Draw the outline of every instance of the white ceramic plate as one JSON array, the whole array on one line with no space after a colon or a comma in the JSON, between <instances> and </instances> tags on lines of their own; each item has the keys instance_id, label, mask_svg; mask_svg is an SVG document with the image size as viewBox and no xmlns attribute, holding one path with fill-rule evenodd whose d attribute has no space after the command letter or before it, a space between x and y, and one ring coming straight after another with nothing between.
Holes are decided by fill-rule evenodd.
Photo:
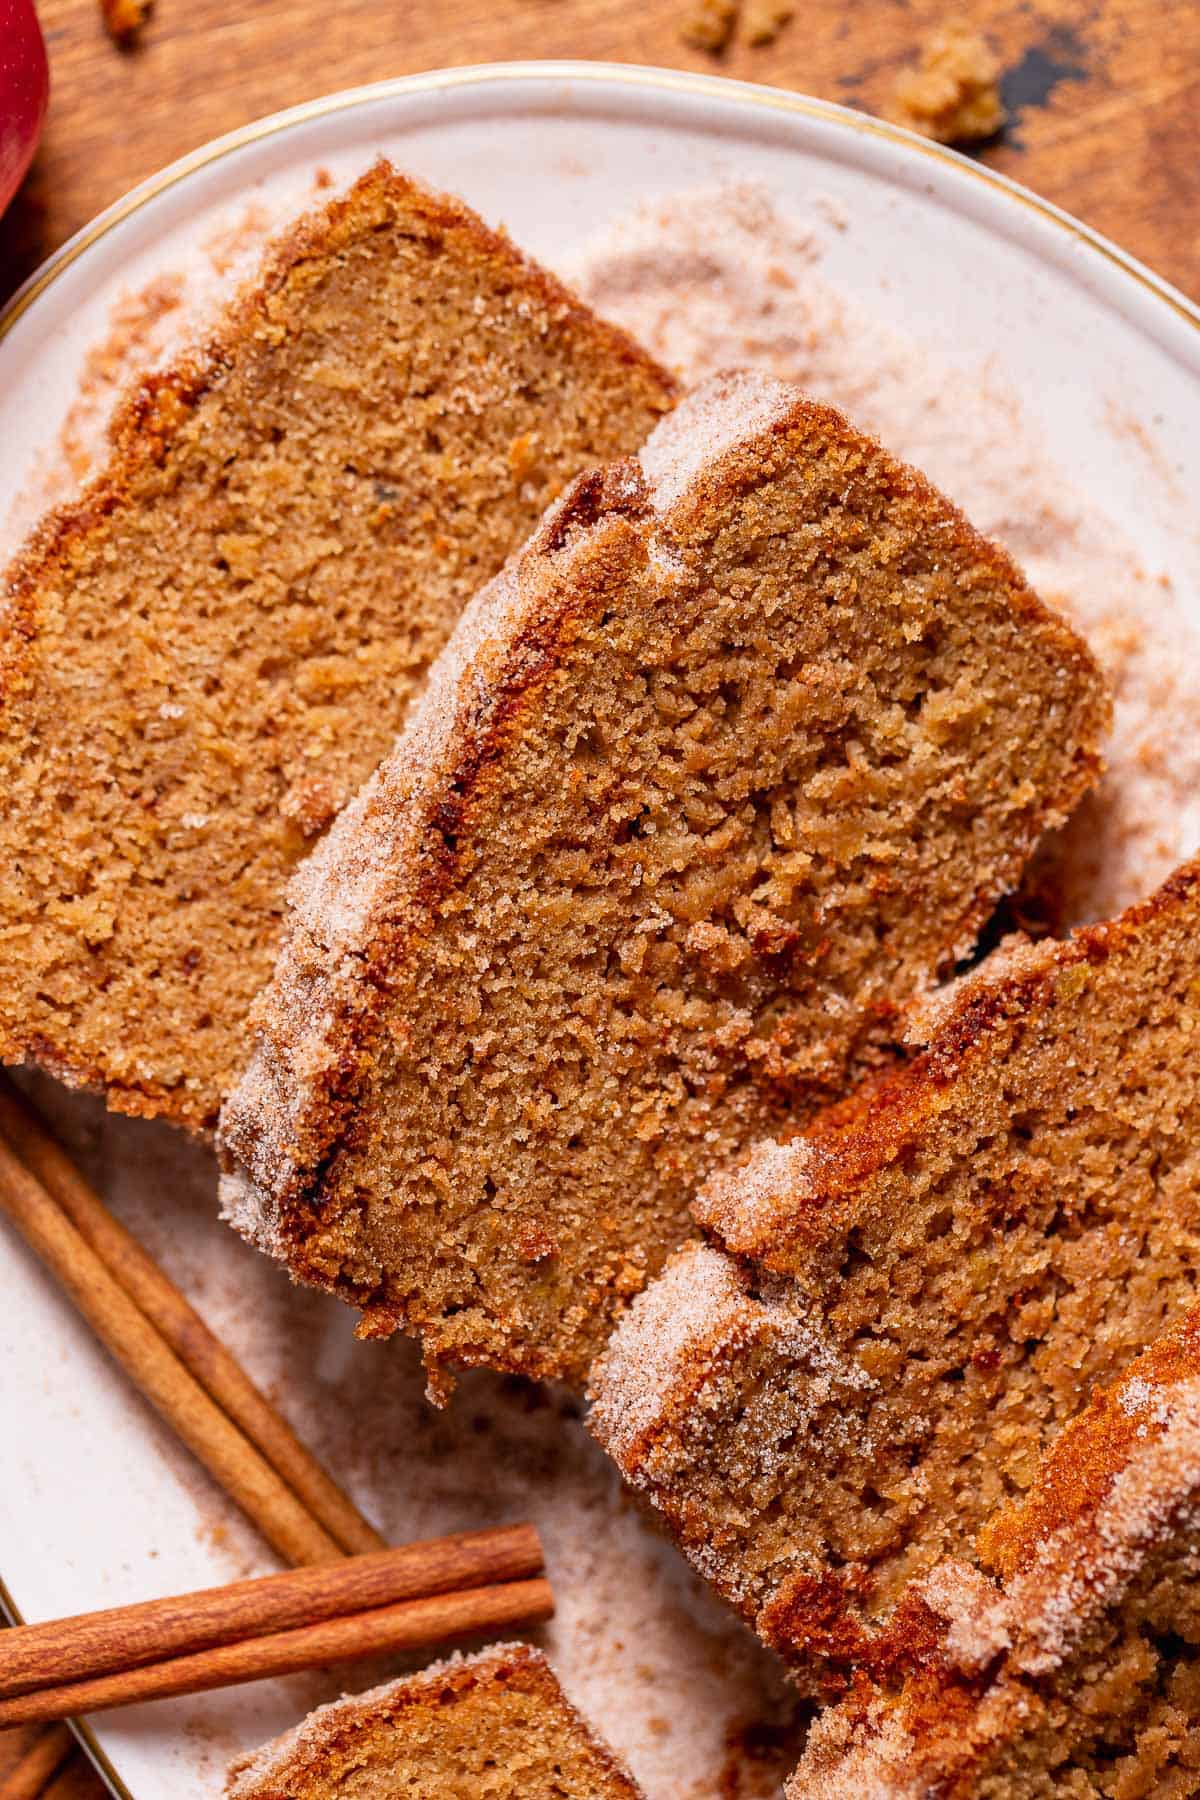
<instances>
[{"instance_id":1,"label":"white ceramic plate","mask_svg":"<svg viewBox=\"0 0 1200 1800\"><path fill-rule=\"evenodd\" d=\"M382 150L403 168L461 195L552 267L568 263L585 235L639 199L750 177L797 206L819 194L850 223L823 247L822 278L939 346L947 382L987 364L1019 397L1027 431L1089 491L1147 566L1168 575L1183 616L1200 619L1200 549L1190 524L1200 483L1200 312L1083 226L980 167L870 120L808 99L713 79L605 66L548 64L471 69L402 80L315 102L218 141L136 190L58 254L0 319L0 515L11 538L28 515L39 469L52 454L91 346L104 338L114 301L162 272L192 268L199 294L205 246L255 213L260 227L308 202L318 167L341 185ZM571 1416L538 1419L506 1384L474 1376L447 1420L421 1414L415 1364L406 1347L350 1347L348 1318L334 1303L299 1294L215 1222L208 1155L159 1128L118 1121L44 1083L39 1089L111 1198L265 1380L301 1366L283 1400L395 1537L530 1513L544 1521L562 1605L547 1641L579 1700L632 1756L653 1800L704 1794L670 1774L685 1763L661 1719L673 1717L716 1769L728 1704L770 1684L766 1665L614 1497L611 1477ZM218 1581L265 1564L257 1545L114 1375L74 1316L16 1241L1 1233L3 1466L0 1476L0 1566L14 1611L29 1620ZM89 1741L117 1790L147 1800L218 1793L224 1757L282 1728L338 1684L313 1678L96 1718ZM612 1642L610 1594L645 1585L661 1621L632 1644ZM464 1445L494 1432L496 1477L488 1492L462 1473ZM597 1521L587 1559L556 1524L547 1496ZM369 1418L351 1442L338 1435L360 1392Z\"/></svg>"}]
</instances>

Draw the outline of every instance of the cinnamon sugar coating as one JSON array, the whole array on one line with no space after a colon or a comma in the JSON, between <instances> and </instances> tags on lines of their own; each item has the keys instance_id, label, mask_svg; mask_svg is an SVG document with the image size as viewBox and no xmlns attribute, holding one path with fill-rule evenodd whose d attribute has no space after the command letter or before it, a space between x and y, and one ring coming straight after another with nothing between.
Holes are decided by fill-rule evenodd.
<instances>
[{"instance_id":1,"label":"cinnamon sugar coating","mask_svg":"<svg viewBox=\"0 0 1200 1800\"><path fill-rule=\"evenodd\" d=\"M227 1800L639 1800L640 1791L613 1753L597 1738L565 1696L544 1656L527 1645L495 1645L473 1656L451 1658L410 1677L318 1709L285 1737L232 1765L225 1791Z\"/></svg>"},{"instance_id":2,"label":"cinnamon sugar coating","mask_svg":"<svg viewBox=\"0 0 1200 1800\"><path fill-rule=\"evenodd\" d=\"M815 1687L891 1654L883 1627L910 1577L967 1548L991 1510L1027 1489L1046 1443L1077 1411L1096 1382L1110 1379L1194 1300L1200 1268L1200 861L1114 922L1018 953L964 983L919 1059L832 1109L797 1140L755 1148L742 1168L714 1176L697 1201L696 1216L722 1245L684 1253L706 1271L702 1292L680 1326L678 1265L641 1297L594 1374L593 1431L664 1517L689 1556Z\"/></svg>"},{"instance_id":3,"label":"cinnamon sugar coating","mask_svg":"<svg viewBox=\"0 0 1200 1800\"><path fill-rule=\"evenodd\" d=\"M1048 1800L1061 1794L1087 1800L1178 1800L1200 1793L1200 1308L1194 1307L1112 1387L1099 1393L1049 1450L1026 1497L996 1514L980 1537L979 1556L997 1582L967 1567L943 1564L914 1586L904 1609L919 1631L891 1679L858 1678L846 1700L820 1718L787 1793L790 1800Z\"/></svg>"},{"instance_id":4,"label":"cinnamon sugar coating","mask_svg":"<svg viewBox=\"0 0 1200 1800\"><path fill-rule=\"evenodd\" d=\"M0 587L0 860L0 1055L103 1090L112 1106L207 1129L247 1054L246 1012L275 960L289 874L390 745L414 693L468 598L525 536L549 500L587 463L634 449L674 399L673 383L620 332L605 325L458 202L428 193L380 162L343 198L303 221L269 255L258 283L232 309L205 350L148 379L118 414L109 463L76 504L45 521Z\"/></svg>"},{"instance_id":5,"label":"cinnamon sugar coating","mask_svg":"<svg viewBox=\"0 0 1200 1800\"><path fill-rule=\"evenodd\" d=\"M1082 643L1035 599L1011 563L923 481L831 411L764 377L726 376L704 386L659 427L638 459L583 477L462 623L402 741L299 877L287 947L258 1013L259 1053L222 1117L226 1206L235 1223L303 1277L359 1304L367 1333L418 1332L432 1366L480 1364L580 1381L622 1307L687 1233L687 1201L701 1177L786 1116L803 1117L894 1051L898 1002L968 945L1047 823L1062 816L1094 777L1108 709L1099 677Z\"/></svg>"}]
</instances>

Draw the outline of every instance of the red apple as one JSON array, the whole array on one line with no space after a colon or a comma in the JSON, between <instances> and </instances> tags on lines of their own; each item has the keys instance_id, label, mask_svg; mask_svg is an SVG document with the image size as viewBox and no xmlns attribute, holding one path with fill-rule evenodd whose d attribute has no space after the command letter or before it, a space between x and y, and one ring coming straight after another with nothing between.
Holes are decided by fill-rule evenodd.
<instances>
[{"instance_id":1,"label":"red apple","mask_svg":"<svg viewBox=\"0 0 1200 1800\"><path fill-rule=\"evenodd\" d=\"M49 87L47 58L33 0L0 0L0 213L6 207L24 177L36 147L46 109Z\"/></svg>"}]
</instances>

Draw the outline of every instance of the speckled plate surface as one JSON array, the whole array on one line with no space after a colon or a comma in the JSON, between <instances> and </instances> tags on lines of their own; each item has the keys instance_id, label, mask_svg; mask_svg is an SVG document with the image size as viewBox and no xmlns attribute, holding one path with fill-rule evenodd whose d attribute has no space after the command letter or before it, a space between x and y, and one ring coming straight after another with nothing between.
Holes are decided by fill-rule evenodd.
<instances>
[{"instance_id":1,"label":"speckled plate surface","mask_svg":"<svg viewBox=\"0 0 1200 1800\"><path fill-rule=\"evenodd\" d=\"M93 346L107 333L114 304L156 277L189 271L189 302L200 311L212 300L214 243L227 241L226 280L235 277L266 228L310 201L319 170L340 186L381 150L408 171L458 193L552 267L567 264L585 236L636 201L736 178L759 181L788 204L823 196L851 226L829 237L821 276L941 348L949 382L986 362L1018 395L1030 430L1101 504L1147 566L1165 570L1181 608L1200 624L1200 549L1194 524L1200 475L1200 311L1076 222L976 165L862 117L794 95L686 75L584 64L474 68L407 79L321 100L224 138L153 179L90 226L26 286L0 321L0 548L10 548L28 521ZM482 1377L464 1385L458 1420L417 1425L419 1376L405 1347L351 1346L348 1317L334 1303L300 1295L216 1222L210 1158L161 1128L105 1119L96 1104L39 1083L39 1091L118 1209L140 1230L257 1373L272 1380L289 1360L301 1370L284 1401L327 1454L338 1441L320 1399L375 1387L374 1444L359 1445L341 1473L366 1498L387 1488L385 1528L398 1537L543 1510L548 1492L570 1489L576 1508L596 1507L596 1551L587 1571L552 1565L563 1604L550 1652L570 1634L604 1645L606 1584L645 1580L720 1692L769 1682L765 1662L725 1628L718 1610L613 1496L611 1478L566 1403L550 1402L559 1419L528 1425L529 1401ZM0 1570L13 1611L31 1620L215 1582L270 1564L131 1394L21 1246L1 1231L3 1457L0 1473ZM116 1791L149 1800L219 1793L224 1758L285 1727L339 1683L300 1680L95 1718L88 1739ZM668 1639L631 1657L620 1715L589 1709L619 1744L637 1710L695 1708L694 1732L712 1731L715 1772L723 1724L694 1667L675 1690ZM486 1429L498 1434L495 1491L456 1478L462 1442ZM668 1749L638 1766L652 1800L681 1800ZM393 1384L392 1415L415 1440L380 1451ZM602 1658L581 1656L573 1695L588 1710L586 1665Z\"/></svg>"}]
</instances>

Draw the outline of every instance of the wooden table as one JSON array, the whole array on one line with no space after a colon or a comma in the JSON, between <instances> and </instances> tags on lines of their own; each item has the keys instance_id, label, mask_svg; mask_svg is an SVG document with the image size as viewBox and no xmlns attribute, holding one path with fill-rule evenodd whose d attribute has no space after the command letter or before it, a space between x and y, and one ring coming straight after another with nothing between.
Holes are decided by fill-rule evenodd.
<instances>
[{"instance_id":1,"label":"wooden table","mask_svg":"<svg viewBox=\"0 0 1200 1800\"><path fill-rule=\"evenodd\" d=\"M122 53L105 37L96 0L39 0L55 80L51 117L33 176L0 231L0 299L45 254L133 183L189 149L252 118L340 87L439 66L505 59L578 57L708 69L879 110L898 69L911 60L923 33L946 18L967 16L987 33L1004 62L1014 121L1003 142L982 152L985 160L1081 216L1194 296L1200 297L1200 6L1193 0L943 0L798 0L798 16L769 47L736 43L719 59L684 46L678 31L689 0L441 0L429 7L401 0L360 0L350 6L303 0L160 0L139 48Z\"/></svg>"},{"instance_id":2,"label":"wooden table","mask_svg":"<svg viewBox=\"0 0 1200 1800\"><path fill-rule=\"evenodd\" d=\"M684 0L446 0L428 8L393 0L358 0L353 7L308 0L161 0L138 49L118 51L102 29L96 0L40 0L54 83L50 120L34 172L0 229L0 300L42 258L105 205L162 164L247 120L340 87L440 66L508 59L578 57L702 69L792 88L876 111L884 106L897 71L912 60L923 34L948 18L966 16L988 35L1008 70L1003 87L1014 118L1002 142L981 152L983 159L1082 217L1195 297L1200 297L1200 6L1193 0L973 0L959 7L936 0L798 0L798 16L770 47L752 48L736 41L720 59L686 47L680 36ZM98 1800L100 1786L77 1756L46 1792L48 1800ZM5 1800L5 1776L27 1739L0 1734L0 1800Z\"/></svg>"}]
</instances>

